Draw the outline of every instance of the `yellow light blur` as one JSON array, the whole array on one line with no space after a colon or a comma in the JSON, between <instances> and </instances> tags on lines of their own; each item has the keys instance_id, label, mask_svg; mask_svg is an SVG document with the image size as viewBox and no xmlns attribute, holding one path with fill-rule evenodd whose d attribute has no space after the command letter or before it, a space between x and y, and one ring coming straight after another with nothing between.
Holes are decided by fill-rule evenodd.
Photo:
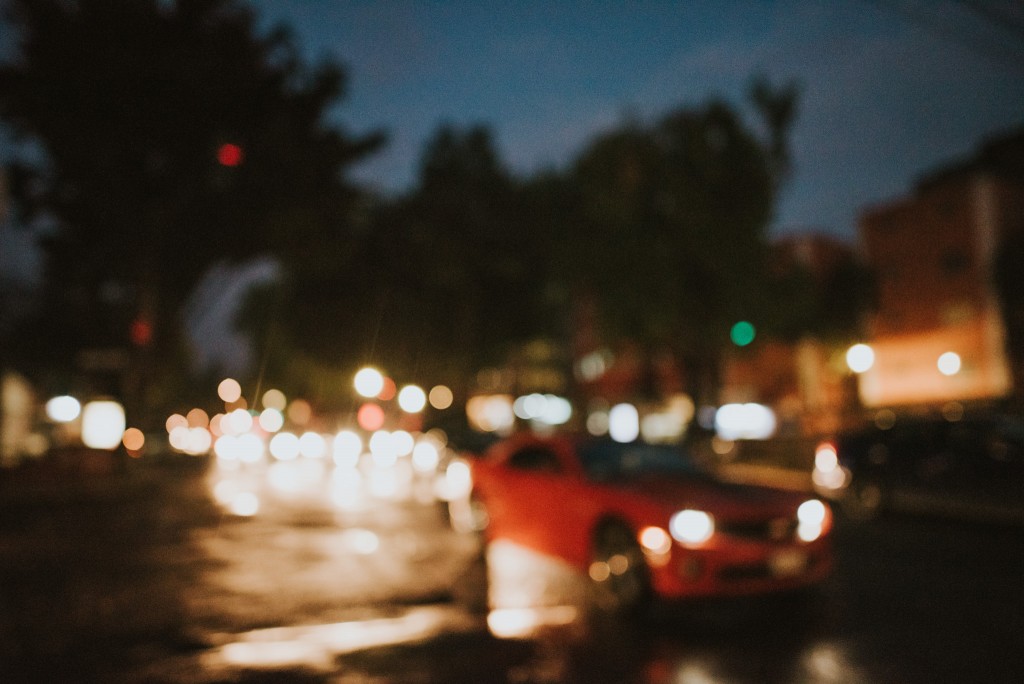
<instances>
[{"instance_id":1,"label":"yellow light blur","mask_svg":"<svg viewBox=\"0 0 1024 684\"><path fill-rule=\"evenodd\" d=\"M486 432L503 432L509 430L514 426L515 418L513 410L513 398L508 395L479 395L470 399L467 403L466 409L467 417L472 425Z\"/></svg>"},{"instance_id":2,"label":"yellow light blur","mask_svg":"<svg viewBox=\"0 0 1024 684\"><path fill-rule=\"evenodd\" d=\"M830 472L838 467L838 456L835 447L831 444L827 443L823 443L816 448L815 457L815 468L824 472Z\"/></svg>"},{"instance_id":3,"label":"yellow light blur","mask_svg":"<svg viewBox=\"0 0 1024 684\"><path fill-rule=\"evenodd\" d=\"M191 427L207 428L209 424L209 416L202 408L193 408L186 416L187 424Z\"/></svg>"},{"instance_id":4,"label":"yellow light blur","mask_svg":"<svg viewBox=\"0 0 1024 684\"><path fill-rule=\"evenodd\" d=\"M655 554L667 554L671 549L671 538L668 532L661 527L653 526L649 526L640 531L639 540L644 549Z\"/></svg>"},{"instance_id":5,"label":"yellow light blur","mask_svg":"<svg viewBox=\"0 0 1024 684\"><path fill-rule=\"evenodd\" d=\"M367 398L374 398L384 389L384 376L380 371L372 367L365 367L357 372L354 377L354 387L358 394Z\"/></svg>"},{"instance_id":6,"label":"yellow light blur","mask_svg":"<svg viewBox=\"0 0 1024 684\"><path fill-rule=\"evenodd\" d=\"M522 608L498 608L489 612L487 619L488 630L497 638L525 638L539 633L542 628L553 626L563 626L572 624L578 618L578 609L574 606L559 606L532 607Z\"/></svg>"},{"instance_id":7,"label":"yellow light blur","mask_svg":"<svg viewBox=\"0 0 1024 684\"><path fill-rule=\"evenodd\" d=\"M280 412L283 412L287 404L287 399L283 392L277 389L269 389L262 395L262 405L267 409L274 409Z\"/></svg>"},{"instance_id":8,"label":"yellow light blur","mask_svg":"<svg viewBox=\"0 0 1024 684\"><path fill-rule=\"evenodd\" d=\"M145 435L140 429L132 427L126 430L122 438L122 443L129 452L138 452L145 446Z\"/></svg>"},{"instance_id":9,"label":"yellow light blur","mask_svg":"<svg viewBox=\"0 0 1024 684\"><path fill-rule=\"evenodd\" d=\"M118 402L106 400L88 402L84 407L82 413L82 441L88 447L98 449L115 449L120 445L126 428L124 408Z\"/></svg>"},{"instance_id":10,"label":"yellow light blur","mask_svg":"<svg viewBox=\"0 0 1024 684\"><path fill-rule=\"evenodd\" d=\"M79 401L73 397L65 395L51 398L46 405L46 412L47 416L51 421L59 423L65 423L73 421L78 418L81 413L81 405Z\"/></svg>"},{"instance_id":11,"label":"yellow light blur","mask_svg":"<svg viewBox=\"0 0 1024 684\"><path fill-rule=\"evenodd\" d=\"M165 427L168 434L171 434L174 429L178 427L188 427L188 421L186 417L180 414L173 414L168 417L165 423Z\"/></svg>"},{"instance_id":12,"label":"yellow light blur","mask_svg":"<svg viewBox=\"0 0 1024 684\"><path fill-rule=\"evenodd\" d=\"M380 546L380 541L378 535L370 530L359 528L352 528L342 533L341 538L343 544L350 550L360 555L370 555L376 552Z\"/></svg>"},{"instance_id":13,"label":"yellow light blur","mask_svg":"<svg viewBox=\"0 0 1024 684\"><path fill-rule=\"evenodd\" d=\"M312 407L306 400L300 399L296 399L288 406L287 413L288 418L294 423L298 425L304 425L308 423L312 417Z\"/></svg>"},{"instance_id":14,"label":"yellow light blur","mask_svg":"<svg viewBox=\"0 0 1024 684\"><path fill-rule=\"evenodd\" d=\"M238 516L249 517L256 515L260 507L260 501L256 494L249 492L241 492L234 495L231 500L229 506L232 513Z\"/></svg>"},{"instance_id":15,"label":"yellow light blur","mask_svg":"<svg viewBox=\"0 0 1024 684\"><path fill-rule=\"evenodd\" d=\"M443 410L449 408L452 404L454 400L454 396L452 390L446 386L442 385L437 385L430 390L428 397L430 405L437 410Z\"/></svg>"},{"instance_id":16,"label":"yellow light blur","mask_svg":"<svg viewBox=\"0 0 1024 684\"><path fill-rule=\"evenodd\" d=\"M217 391L219 398L226 403L232 403L238 401L241 396L241 387L237 380L230 378L226 378L219 383Z\"/></svg>"},{"instance_id":17,"label":"yellow light blur","mask_svg":"<svg viewBox=\"0 0 1024 684\"><path fill-rule=\"evenodd\" d=\"M398 402L401 409L408 413L419 413L425 408L427 400L426 395L423 389L415 385L407 385L401 389L398 395Z\"/></svg>"}]
</instances>

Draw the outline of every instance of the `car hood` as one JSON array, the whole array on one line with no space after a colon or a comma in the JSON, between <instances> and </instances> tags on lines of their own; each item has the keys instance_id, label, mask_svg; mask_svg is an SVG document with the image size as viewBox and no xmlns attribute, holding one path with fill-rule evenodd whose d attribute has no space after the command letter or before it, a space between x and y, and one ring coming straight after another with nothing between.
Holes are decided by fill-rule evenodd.
<instances>
[{"instance_id":1,"label":"car hood","mask_svg":"<svg viewBox=\"0 0 1024 684\"><path fill-rule=\"evenodd\" d=\"M644 478L621 484L622 488L672 509L677 510L688 508L702 510L723 518L745 518L791 514L807 496L797 492L775 489L763 486L729 483L709 478Z\"/></svg>"}]
</instances>

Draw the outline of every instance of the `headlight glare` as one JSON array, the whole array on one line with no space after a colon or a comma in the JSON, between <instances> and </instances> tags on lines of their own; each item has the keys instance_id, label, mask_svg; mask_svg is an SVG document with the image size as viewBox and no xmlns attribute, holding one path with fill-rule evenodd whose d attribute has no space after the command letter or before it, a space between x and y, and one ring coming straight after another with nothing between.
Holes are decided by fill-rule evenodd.
<instances>
[{"instance_id":1,"label":"headlight glare","mask_svg":"<svg viewBox=\"0 0 1024 684\"><path fill-rule=\"evenodd\" d=\"M810 542L819 538L825 531L828 514L828 509L822 501L815 499L804 501L797 510L798 526L797 535L803 542Z\"/></svg>"},{"instance_id":2,"label":"headlight glare","mask_svg":"<svg viewBox=\"0 0 1024 684\"><path fill-rule=\"evenodd\" d=\"M670 520L669 530L673 538L686 545L698 545L707 541L714 534L714 519L707 513L699 510L687 509L675 513Z\"/></svg>"}]
</instances>

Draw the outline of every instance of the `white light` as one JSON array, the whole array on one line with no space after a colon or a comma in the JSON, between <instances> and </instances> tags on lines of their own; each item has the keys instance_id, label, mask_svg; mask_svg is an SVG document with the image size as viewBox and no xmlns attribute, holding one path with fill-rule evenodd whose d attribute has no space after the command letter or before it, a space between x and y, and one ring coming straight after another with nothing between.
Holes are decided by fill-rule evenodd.
<instances>
[{"instance_id":1,"label":"white light","mask_svg":"<svg viewBox=\"0 0 1024 684\"><path fill-rule=\"evenodd\" d=\"M226 433L230 434L239 435L248 432L253 427L253 417L247 410L239 408L232 411L226 416L226 420L222 420L222 427Z\"/></svg>"},{"instance_id":2,"label":"white light","mask_svg":"<svg viewBox=\"0 0 1024 684\"><path fill-rule=\"evenodd\" d=\"M412 435L408 432L404 430L396 430L391 434L392 446L398 456L406 456L412 453L415 445L415 441Z\"/></svg>"},{"instance_id":3,"label":"white light","mask_svg":"<svg viewBox=\"0 0 1024 684\"><path fill-rule=\"evenodd\" d=\"M258 420L260 427L268 433L276 433L284 426L284 417L281 411L276 408L266 408L260 414Z\"/></svg>"},{"instance_id":4,"label":"white light","mask_svg":"<svg viewBox=\"0 0 1024 684\"><path fill-rule=\"evenodd\" d=\"M335 464L341 467L355 467L358 463L363 447L362 439L355 432L348 430L343 430L338 432L333 441L334 451L333 456Z\"/></svg>"},{"instance_id":5,"label":"white light","mask_svg":"<svg viewBox=\"0 0 1024 684\"><path fill-rule=\"evenodd\" d=\"M448 500L458 499L468 496L472 489L472 474L469 464L460 460L454 460L448 465L445 475L445 495Z\"/></svg>"},{"instance_id":6,"label":"white light","mask_svg":"<svg viewBox=\"0 0 1024 684\"><path fill-rule=\"evenodd\" d=\"M300 450L299 438L295 434L283 432L275 435L271 440L269 446L270 452L273 457L279 460L293 460L298 457Z\"/></svg>"},{"instance_id":7,"label":"white light","mask_svg":"<svg viewBox=\"0 0 1024 684\"><path fill-rule=\"evenodd\" d=\"M727 404L719 408L715 415L714 424L718 436L727 440L750 439L766 439L774 434L777 424L774 412L769 408L763 405L755 403Z\"/></svg>"},{"instance_id":8,"label":"white light","mask_svg":"<svg viewBox=\"0 0 1024 684\"><path fill-rule=\"evenodd\" d=\"M824 530L825 521L827 516L827 509L822 501L812 499L802 503L797 510L797 516L799 523L797 533L799 538L806 542L810 542L820 537Z\"/></svg>"},{"instance_id":9,"label":"white light","mask_svg":"<svg viewBox=\"0 0 1024 684\"><path fill-rule=\"evenodd\" d=\"M240 460L249 463L257 463L264 459L265 445L262 439L252 433L247 433L237 438L237 444L238 456Z\"/></svg>"},{"instance_id":10,"label":"white light","mask_svg":"<svg viewBox=\"0 0 1024 684\"><path fill-rule=\"evenodd\" d=\"M714 522L711 516L705 512L691 509L687 509L675 513L670 520L669 530L674 539L682 543L690 545L698 545L710 539L714 532Z\"/></svg>"},{"instance_id":11,"label":"white light","mask_svg":"<svg viewBox=\"0 0 1024 684\"><path fill-rule=\"evenodd\" d=\"M412 453L412 460L414 468L420 472L430 472L436 470L439 460L439 453L437 447L429 441L421 441L416 444Z\"/></svg>"},{"instance_id":12,"label":"white light","mask_svg":"<svg viewBox=\"0 0 1024 684\"><path fill-rule=\"evenodd\" d=\"M950 376L956 375L961 369L961 359L959 355L954 352L946 352L939 357L937 364L938 369L943 375Z\"/></svg>"},{"instance_id":13,"label":"white light","mask_svg":"<svg viewBox=\"0 0 1024 684\"><path fill-rule=\"evenodd\" d=\"M869 346L865 344L855 344L846 352L846 362L851 371L859 374L867 371L874 365L875 357L873 349Z\"/></svg>"},{"instance_id":14,"label":"white light","mask_svg":"<svg viewBox=\"0 0 1024 684\"><path fill-rule=\"evenodd\" d=\"M54 397L46 403L46 413L49 419L55 422L62 423L70 422L78 418L81 413L81 405L79 401L73 397L65 395Z\"/></svg>"},{"instance_id":15,"label":"white light","mask_svg":"<svg viewBox=\"0 0 1024 684\"><path fill-rule=\"evenodd\" d=\"M639 421L639 414L637 409L634 405L624 403L613 406L609 413L609 433L614 442L627 443L636 440L639 435L640 426Z\"/></svg>"},{"instance_id":16,"label":"white light","mask_svg":"<svg viewBox=\"0 0 1024 684\"><path fill-rule=\"evenodd\" d=\"M402 388L398 395L398 402L401 409L408 413L417 413L423 410L426 406L427 398L423 389L414 385L409 385Z\"/></svg>"},{"instance_id":17,"label":"white light","mask_svg":"<svg viewBox=\"0 0 1024 684\"><path fill-rule=\"evenodd\" d=\"M384 387L384 377L381 372L374 368L366 367L357 372L354 378L354 386L356 390L362 397L373 398L380 394Z\"/></svg>"},{"instance_id":18,"label":"white light","mask_svg":"<svg viewBox=\"0 0 1024 684\"><path fill-rule=\"evenodd\" d=\"M299 450L301 455L307 458L323 458L326 452L326 442L320 434L313 432L306 432L299 438Z\"/></svg>"},{"instance_id":19,"label":"white light","mask_svg":"<svg viewBox=\"0 0 1024 684\"><path fill-rule=\"evenodd\" d=\"M394 465L397 460L397 455L396 442L391 433L385 430L378 430L370 437L369 446L375 466L386 468Z\"/></svg>"},{"instance_id":20,"label":"white light","mask_svg":"<svg viewBox=\"0 0 1024 684\"><path fill-rule=\"evenodd\" d=\"M116 449L121 443L126 426L124 409L122 405L114 401L94 401L86 404L82 412L82 441L88 447L98 449Z\"/></svg>"}]
</instances>

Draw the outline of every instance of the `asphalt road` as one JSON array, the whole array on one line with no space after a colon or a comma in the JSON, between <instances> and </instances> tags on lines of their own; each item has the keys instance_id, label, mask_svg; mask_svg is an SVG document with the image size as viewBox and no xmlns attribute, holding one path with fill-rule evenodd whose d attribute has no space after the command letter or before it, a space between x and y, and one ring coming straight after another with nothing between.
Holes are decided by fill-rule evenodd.
<instances>
[{"instance_id":1,"label":"asphalt road","mask_svg":"<svg viewBox=\"0 0 1024 684\"><path fill-rule=\"evenodd\" d=\"M446 529L435 505L412 484L376 483L371 493L323 485L317 472L219 476L180 470L140 468L78 484L0 482L0 681L445 683L450 682L879 682L1024 682L1024 529L916 516L892 516L864 525L840 520L836 533L838 560L835 575L813 596L669 605L636 622L609 622L589 609L585 583L557 563L508 545L492 548L488 578L471 541Z\"/></svg>"}]
</instances>

